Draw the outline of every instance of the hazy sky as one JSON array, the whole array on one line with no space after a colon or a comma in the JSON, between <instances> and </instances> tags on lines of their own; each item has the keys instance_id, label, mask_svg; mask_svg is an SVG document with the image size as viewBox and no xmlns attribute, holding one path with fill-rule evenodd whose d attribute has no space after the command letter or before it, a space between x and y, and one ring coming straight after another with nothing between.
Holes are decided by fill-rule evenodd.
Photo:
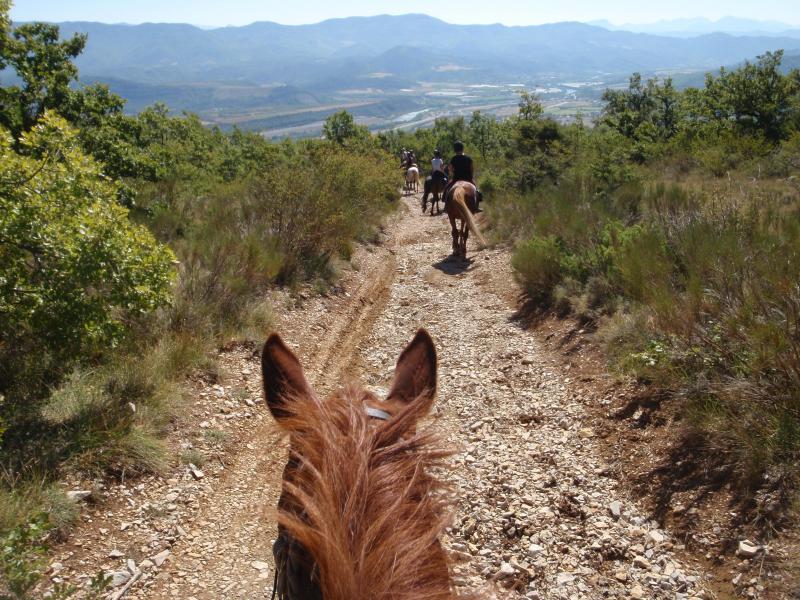
<instances>
[{"instance_id":1,"label":"hazy sky","mask_svg":"<svg viewBox=\"0 0 800 600\"><path fill-rule=\"evenodd\" d=\"M800 0L670 0L666 2L649 2L645 0L573 0L569 1L537 0L425 0L258 0L15 0L11 16L16 20L44 20L53 21L86 20L116 23L165 22L183 22L206 26L237 25L266 20L287 24L313 23L329 18L359 15L425 13L453 23L503 23L509 25L527 25L569 20L584 21L607 19L615 23L643 23L666 19L693 17L719 18L730 15L741 17L782 21L800 26Z\"/></svg>"}]
</instances>

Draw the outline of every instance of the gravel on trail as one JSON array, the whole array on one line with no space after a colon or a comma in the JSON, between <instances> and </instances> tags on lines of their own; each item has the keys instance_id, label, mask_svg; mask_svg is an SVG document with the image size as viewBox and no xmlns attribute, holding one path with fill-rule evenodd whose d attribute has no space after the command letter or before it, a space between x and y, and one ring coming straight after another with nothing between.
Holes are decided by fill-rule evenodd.
<instances>
[{"instance_id":1,"label":"gravel on trail","mask_svg":"<svg viewBox=\"0 0 800 600\"><path fill-rule=\"evenodd\" d=\"M457 586L489 597L544 599L648 598L676 599L710 598L701 568L687 562L681 543L645 515L610 475L584 403L570 391L569 381L515 316L517 308L507 300L514 285L507 248L479 249L470 238L467 262L449 257L451 243L447 218L421 215L418 196L408 196L399 214L388 224L382 244L360 248L335 295L296 300L277 294L278 331L299 355L310 381L323 393L353 376L373 390L387 389L398 354L420 326L429 329L439 352L439 391L433 423L457 451L451 474L458 499L451 527L444 541L453 559ZM124 590L127 598L263 598L271 592L273 572L271 546L275 534L274 513L286 451L260 396L258 361L251 350L236 348L220 357L231 376L227 384L198 388L195 403L184 419L199 419L184 445L210 429L236 436L236 442L225 456L202 444L196 450L215 457L202 466L176 468L172 475L105 490L111 506L89 507L74 540L61 549L51 565L50 577L76 583L100 569L115 574L114 598Z\"/></svg>"}]
</instances>

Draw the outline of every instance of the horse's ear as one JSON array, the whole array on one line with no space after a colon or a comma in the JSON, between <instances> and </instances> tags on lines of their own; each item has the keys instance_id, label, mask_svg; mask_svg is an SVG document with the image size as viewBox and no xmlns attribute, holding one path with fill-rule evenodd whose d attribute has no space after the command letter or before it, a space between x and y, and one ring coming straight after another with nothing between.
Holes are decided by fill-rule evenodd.
<instances>
[{"instance_id":1,"label":"horse's ear","mask_svg":"<svg viewBox=\"0 0 800 600\"><path fill-rule=\"evenodd\" d=\"M425 402L427 406L425 410L430 408L436 393L437 361L435 346L430 336L425 329L420 329L413 339L400 355L396 366L393 384L387 399L407 403L415 401Z\"/></svg>"},{"instance_id":2,"label":"horse's ear","mask_svg":"<svg viewBox=\"0 0 800 600\"><path fill-rule=\"evenodd\" d=\"M265 395L268 406L273 416L279 421L290 414L285 407L288 400L313 396L313 392L305 378L300 362L292 351L285 344L278 334L273 334L267 339L262 352L262 372Z\"/></svg>"}]
</instances>

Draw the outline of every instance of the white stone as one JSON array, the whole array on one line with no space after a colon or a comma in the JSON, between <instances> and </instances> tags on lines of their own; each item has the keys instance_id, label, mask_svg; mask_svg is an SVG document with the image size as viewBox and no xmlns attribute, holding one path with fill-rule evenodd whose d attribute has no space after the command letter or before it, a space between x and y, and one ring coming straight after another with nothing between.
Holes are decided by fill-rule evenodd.
<instances>
[{"instance_id":1,"label":"white stone","mask_svg":"<svg viewBox=\"0 0 800 600\"><path fill-rule=\"evenodd\" d=\"M143 571L147 571L151 569L155 566L154 562L148 559L144 559L139 565L139 569Z\"/></svg>"},{"instance_id":2,"label":"white stone","mask_svg":"<svg viewBox=\"0 0 800 600\"><path fill-rule=\"evenodd\" d=\"M74 502L84 501L91 497L92 493L90 490L74 490L66 492L66 496L71 500L76 501Z\"/></svg>"},{"instance_id":3,"label":"white stone","mask_svg":"<svg viewBox=\"0 0 800 600\"><path fill-rule=\"evenodd\" d=\"M648 533L648 536L653 543L660 544L665 540L665 536L657 530L653 530Z\"/></svg>"},{"instance_id":4,"label":"white stone","mask_svg":"<svg viewBox=\"0 0 800 600\"><path fill-rule=\"evenodd\" d=\"M759 547L748 540L744 540L739 542L737 554L741 557L750 558L754 556L758 553Z\"/></svg>"},{"instance_id":5,"label":"white stone","mask_svg":"<svg viewBox=\"0 0 800 600\"><path fill-rule=\"evenodd\" d=\"M167 549L155 555L152 559L156 566L160 566L171 556L171 551Z\"/></svg>"},{"instance_id":6,"label":"white stone","mask_svg":"<svg viewBox=\"0 0 800 600\"><path fill-rule=\"evenodd\" d=\"M132 575L126 570L124 571L120 570L108 574L111 578L111 586L117 588L115 587L120 587L127 583L130 579Z\"/></svg>"},{"instance_id":7,"label":"white stone","mask_svg":"<svg viewBox=\"0 0 800 600\"><path fill-rule=\"evenodd\" d=\"M573 582L575 578L572 574L564 572L560 572L557 576L556 580L558 585L564 585Z\"/></svg>"},{"instance_id":8,"label":"white stone","mask_svg":"<svg viewBox=\"0 0 800 600\"><path fill-rule=\"evenodd\" d=\"M533 543L528 547L528 552L531 557L535 557L542 553L545 549L540 545Z\"/></svg>"}]
</instances>

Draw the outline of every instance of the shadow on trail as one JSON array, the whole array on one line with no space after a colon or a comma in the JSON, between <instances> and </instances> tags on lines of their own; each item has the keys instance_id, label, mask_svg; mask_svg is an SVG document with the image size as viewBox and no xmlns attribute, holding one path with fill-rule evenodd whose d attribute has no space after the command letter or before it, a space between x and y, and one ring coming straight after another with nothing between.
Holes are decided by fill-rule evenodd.
<instances>
[{"instance_id":1,"label":"shadow on trail","mask_svg":"<svg viewBox=\"0 0 800 600\"><path fill-rule=\"evenodd\" d=\"M664 436L667 443L656 449L659 459L648 468L632 475L631 482L637 494L648 500L651 517L659 523L666 523L686 536L687 541L694 539L690 534L703 531L709 515L727 515L720 518L728 522L718 540L723 553L735 553L742 535L770 536L788 524L787 516L793 500L791 475L780 471L768 477L761 476L758 469L750 470L731 449L709 437L701 430L684 421L685 406L675 404L686 400L659 389L646 389L634 396L608 418L627 424L631 431L665 427L679 430L673 435ZM637 444L641 438L636 435L630 438Z\"/></svg>"},{"instance_id":2,"label":"shadow on trail","mask_svg":"<svg viewBox=\"0 0 800 600\"><path fill-rule=\"evenodd\" d=\"M452 255L432 265L436 269L448 275L459 275L464 273L473 265L474 261L470 259L463 260Z\"/></svg>"},{"instance_id":3,"label":"shadow on trail","mask_svg":"<svg viewBox=\"0 0 800 600\"><path fill-rule=\"evenodd\" d=\"M526 330L534 329L542 323L550 316L554 314L551 309L529 298L524 292L518 295L517 305L517 309L514 314L510 317L510 321L517 324L521 329Z\"/></svg>"}]
</instances>

